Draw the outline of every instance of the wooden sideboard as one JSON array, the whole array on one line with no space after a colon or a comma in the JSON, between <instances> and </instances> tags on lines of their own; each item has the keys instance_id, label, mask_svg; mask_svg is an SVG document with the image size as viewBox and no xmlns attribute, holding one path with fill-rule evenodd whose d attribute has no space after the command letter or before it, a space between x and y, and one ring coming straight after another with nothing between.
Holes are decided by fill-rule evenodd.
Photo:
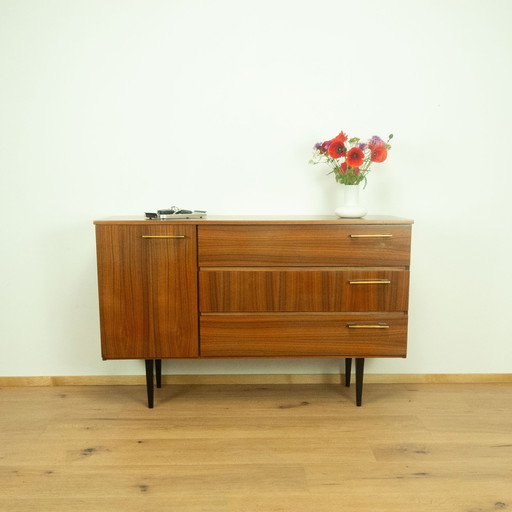
<instances>
[{"instance_id":1,"label":"wooden sideboard","mask_svg":"<svg viewBox=\"0 0 512 512\"><path fill-rule=\"evenodd\" d=\"M361 406L364 363L366 357L406 357L411 230L414 221L387 216L356 219L340 219L333 217L210 217L206 219L169 221L122 218L95 221L96 231L102 359L145 359L148 406L152 408L155 366L157 387L161 387L161 360L169 358L188 358L201 359L224 358L332 357L345 359L345 385L350 385L351 361L356 359L356 403Z\"/></svg>"}]
</instances>

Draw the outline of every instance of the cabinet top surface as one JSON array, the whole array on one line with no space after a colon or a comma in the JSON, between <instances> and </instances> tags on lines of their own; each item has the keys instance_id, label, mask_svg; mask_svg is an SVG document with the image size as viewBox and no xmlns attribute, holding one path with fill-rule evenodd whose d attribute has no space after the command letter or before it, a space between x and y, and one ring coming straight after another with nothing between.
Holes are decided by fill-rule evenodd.
<instances>
[{"instance_id":1,"label":"cabinet top surface","mask_svg":"<svg viewBox=\"0 0 512 512\"><path fill-rule=\"evenodd\" d=\"M151 220L147 220L142 216L126 216L112 217L105 219L94 221L94 224L175 224L214 225L280 224L331 224L335 225L352 224L364 225L395 224L401 225L406 224L413 224L413 220L391 216L379 215L353 219L349 218L339 218L335 216L321 216L303 215L279 216L208 216L202 219Z\"/></svg>"}]
</instances>

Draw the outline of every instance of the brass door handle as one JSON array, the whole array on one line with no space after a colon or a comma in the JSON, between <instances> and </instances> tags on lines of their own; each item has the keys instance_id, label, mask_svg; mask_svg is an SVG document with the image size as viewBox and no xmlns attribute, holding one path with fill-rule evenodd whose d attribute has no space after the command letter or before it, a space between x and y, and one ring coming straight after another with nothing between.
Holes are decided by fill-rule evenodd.
<instances>
[{"instance_id":1,"label":"brass door handle","mask_svg":"<svg viewBox=\"0 0 512 512\"><path fill-rule=\"evenodd\" d=\"M388 329L389 325L386 323L363 325L352 323L347 324L348 329L349 328L356 329Z\"/></svg>"},{"instance_id":2,"label":"brass door handle","mask_svg":"<svg viewBox=\"0 0 512 512\"><path fill-rule=\"evenodd\" d=\"M144 239L182 239L187 237L184 235L142 235L143 240Z\"/></svg>"},{"instance_id":3,"label":"brass door handle","mask_svg":"<svg viewBox=\"0 0 512 512\"><path fill-rule=\"evenodd\" d=\"M391 282L390 280L386 279L376 279L374 280L349 280L349 284L351 285L366 284L390 284Z\"/></svg>"},{"instance_id":4,"label":"brass door handle","mask_svg":"<svg viewBox=\"0 0 512 512\"><path fill-rule=\"evenodd\" d=\"M350 234L350 237L353 238L390 238L394 236L391 234Z\"/></svg>"}]
</instances>

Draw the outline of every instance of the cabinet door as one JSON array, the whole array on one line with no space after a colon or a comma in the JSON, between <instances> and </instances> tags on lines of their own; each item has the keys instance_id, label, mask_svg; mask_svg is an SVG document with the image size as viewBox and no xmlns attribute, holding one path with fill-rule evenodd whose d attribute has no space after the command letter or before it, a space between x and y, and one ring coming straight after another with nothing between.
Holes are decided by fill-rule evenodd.
<instances>
[{"instance_id":1,"label":"cabinet door","mask_svg":"<svg viewBox=\"0 0 512 512\"><path fill-rule=\"evenodd\" d=\"M196 258L196 227L192 225L131 225L114 224L96 226L102 357L108 359L186 358L198 356L197 271Z\"/></svg>"}]
</instances>

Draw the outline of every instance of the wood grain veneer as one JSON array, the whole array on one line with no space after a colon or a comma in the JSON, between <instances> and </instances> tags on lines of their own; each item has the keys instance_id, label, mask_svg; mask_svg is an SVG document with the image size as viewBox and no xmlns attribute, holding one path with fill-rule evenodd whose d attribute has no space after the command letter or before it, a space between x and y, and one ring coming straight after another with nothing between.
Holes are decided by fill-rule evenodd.
<instances>
[{"instance_id":1,"label":"wood grain veneer","mask_svg":"<svg viewBox=\"0 0 512 512\"><path fill-rule=\"evenodd\" d=\"M379 269L369 270L329 268L301 267L283 269L279 268L213 268L203 267L199 275L200 308L202 312L287 312L308 311L312 312L361 311L406 311L408 307L409 272L403 269Z\"/></svg>"},{"instance_id":2,"label":"wood grain veneer","mask_svg":"<svg viewBox=\"0 0 512 512\"><path fill-rule=\"evenodd\" d=\"M410 259L410 226L382 225L307 225L235 225L231 226L217 225L208 226L204 225L198 226L198 258L200 266L383 266L387 265L400 266L408 266ZM354 235L370 237L354 239Z\"/></svg>"},{"instance_id":3,"label":"wood grain veneer","mask_svg":"<svg viewBox=\"0 0 512 512\"><path fill-rule=\"evenodd\" d=\"M201 320L201 356L206 357L299 357L310 356L351 357L365 357L370 354L374 357L406 357L407 316L402 313L388 313L386 314L220 314L202 315ZM372 328L380 324L385 324L388 328ZM356 325L362 328L352 328L348 325Z\"/></svg>"},{"instance_id":4,"label":"wood grain veneer","mask_svg":"<svg viewBox=\"0 0 512 512\"><path fill-rule=\"evenodd\" d=\"M96 225L102 355L104 359L198 357L197 267L196 262L196 235L195 226L179 225L134 225L126 226ZM182 236L186 238L143 238L143 236L169 237Z\"/></svg>"}]
</instances>

